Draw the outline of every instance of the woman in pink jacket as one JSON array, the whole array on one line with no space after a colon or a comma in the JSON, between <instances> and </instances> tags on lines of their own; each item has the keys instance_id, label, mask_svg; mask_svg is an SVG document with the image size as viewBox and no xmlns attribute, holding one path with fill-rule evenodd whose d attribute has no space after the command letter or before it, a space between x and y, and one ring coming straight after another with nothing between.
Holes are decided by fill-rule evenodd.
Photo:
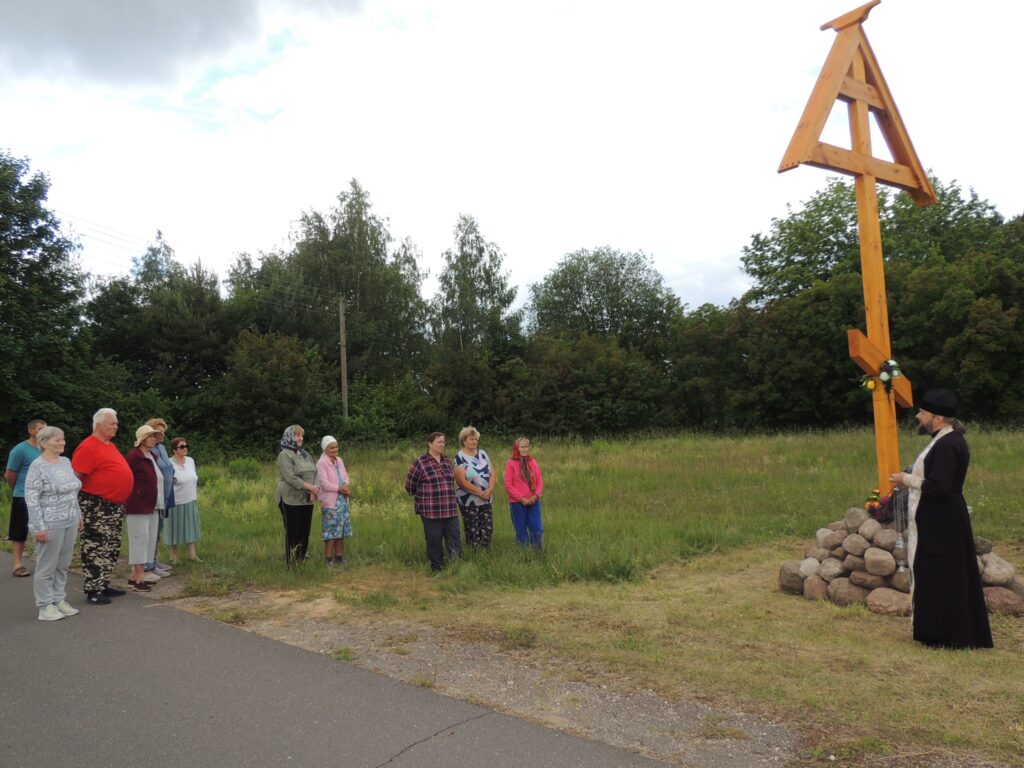
<instances>
[{"instance_id":1,"label":"woman in pink jacket","mask_svg":"<svg viewBox=\"0 0 1024 768\"><path fill-rule=\"evenodd\" d=\"M349 486L349 478L343 462L339 456L338 442L334 437L327 435L322 440L323 453L317 463L317 484L320 490L319 497L322 515L322 526L326 563L328 567L344 564L344 539L352 536L348 499L352 495Z\"/></svg>"},{"instance_id":2,"label":"woman in pink jacket","mask_svg":"<svg viewBox=\"0 0 1024 768\"><path fill-rule=\"evenodd\" d=\"M543 492L543 481L539 464L530 454L530 441L524 437L519 437L513 443L512 458L507 462L504 475L504 483L509 498L512 521L519 544L525 548L533 546L541 550L543 531L540 500Z\"/></svg>"}]
</instances>

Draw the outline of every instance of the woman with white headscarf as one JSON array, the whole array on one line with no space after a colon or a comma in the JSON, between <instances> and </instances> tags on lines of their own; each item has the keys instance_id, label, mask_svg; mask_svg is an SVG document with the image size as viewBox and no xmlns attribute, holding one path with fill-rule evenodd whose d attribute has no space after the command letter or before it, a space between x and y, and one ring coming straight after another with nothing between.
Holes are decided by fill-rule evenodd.
<instances>
[{"instance_id":1,"label":"woman with white headscarf","mask_svg":"<svg viewBox=\"0 0 1024 768\"><path fill-rule=\"evenodd\" d=\"M351 495L349 487L349 478L344 464L339 455L339 447L336 438L328 435L322 439L322 454L317 464L317 479L320 490L319 498L322 514L322 533L324 542L326 563L328 567L344 564L344 540L352 535L348 500Z\"/></svg>"}]
</instances>

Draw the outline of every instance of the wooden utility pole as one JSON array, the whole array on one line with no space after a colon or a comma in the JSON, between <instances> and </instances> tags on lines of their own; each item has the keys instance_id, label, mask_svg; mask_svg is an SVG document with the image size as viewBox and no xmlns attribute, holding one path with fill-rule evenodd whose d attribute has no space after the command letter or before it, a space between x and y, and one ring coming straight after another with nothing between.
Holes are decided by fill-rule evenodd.
<instances>
[{"instance_id":1,"label":"wooden utility pole","mask_svg":"<svg viewBox=\"0 0 1024 768\"><path fill-rule=\"evenodd\" d=\"M875 0L821 26L821 30L832 29L838 33L779 168L780 173L805 164L854 176L855 182L867 335L854 328L848 331L849 356L870 376L877 376L881 365L892 356L891 348L876 183L898 187L910 193L916 204L922 207L936 203L936 195L918 158L861 24L880 0ZM872 392L879 488L885 494L891 489L888 476L900 470L900 463L895 405L913 406L911 383L903 375L892 382L892 392L879 384ZM837 99L846 103L852 141L850 150L820 142L820 135ZM873 115L892 157L892 161L875 158L872 153L869 116Z\"/></svg>"},{"instance_id":2,"label":"wooden utility pole","mask_svg":"<svg viewBox=\"0 0 1024 768\"><path fill-rule=\"evenodd\" d=\"M345 312L345 300L343 295L339 299L339 334L340 356L341 382L341 387L343 406L343 415L346 420L349 416L347 372L347 346Z\"/></svg>"}]
</instances>

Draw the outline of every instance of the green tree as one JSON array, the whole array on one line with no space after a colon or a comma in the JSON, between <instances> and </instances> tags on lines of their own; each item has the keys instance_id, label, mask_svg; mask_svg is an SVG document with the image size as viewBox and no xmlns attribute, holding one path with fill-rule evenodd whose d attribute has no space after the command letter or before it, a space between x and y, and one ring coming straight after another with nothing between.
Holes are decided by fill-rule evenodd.
<instances>
[{"instance_id":1,"label":"green tree","mask_svg":"<svg viewBox=\"0 0 1024 768\"><path fill-rule=\"evenodd\" d=\"M1006 402L1006 393L1019 394L1022 390L1021 362L1024 357L1024 344L1022 340L1021 306L1005 307L997 297L982 297L972 303L964 329L944 345L942 361L948 365L949 380L954 381L957 394L969 404L975 417L989 419L1001 416L1019 417L1024 414L1024 409L1018 402Z\"/></svg>"},{"instance_id":2,"label":"green tree","mask_svg":"<svg viewBox=\"0 0 1024 768\"><path fill-rule=\"evenodd\" d=\"M287 425L298 423L305 426L321 422L324 409L326 371L319 349L312 343L281 334L259 334L243 329L228 360L228 370L221 380L219 396L223 418L222 435L252 449L264 446L269 452Z\"/></svg>"},{"instance_id":3,"label":"green tree","mask_svg":"<svg viewBox=\"0 0 1024 768\"><path fill-rule=\"evenodd\" d=\"M183 267L175 259L175 251L164 238L162 232L158 230L154 242L150 244L142 255L134 258L132 263L131 276L133 284L140 290L143 300L151 301L156 294L164 290L171 279L182 271Z\"/></svg>"},{"instance_id":4,"label":"green tree","mask_svg":"<svg viewBox=\"0 0 1024 768\"><path fill-rule=\"evenodd\" d=\"M583 249L567 255L542 281L531 286L530 312L537 332L548 334L566 332L574 334L586 333L595 336L615 336L621 343L635 347L647 347L652 339L666 339L673 321L681 311L681 305L647 256L641 252L622 252L605 246L591 250Z\"/></svg>"},{"instance_id":5,"label":"green tree","mask_svg":"<svg viewBox=\"0 0 1024 768\"><path fill-rule=\"evenodd\" d=\"M735 339L743 360L742 379L722 382L730 406L730 424L746 427L815 427L863 420L870 411L870 402L856 383L860 372L848 357L846 330L863 322L862 289L858 275L844 274L818 284L794 296L759 308L738 304L736 310L742 319L741 332Z\"/></svg>"},{"instance_id":6,"label":"green tree","mask_svg":"<svg viewBox=\"0 0 1024 768\"><path fill-rule=\"evenodd\" d=\"M572 434L589 436L633 431L646 428L667 426L665 398L668 382L640 351L608 343L607 339L584 333L578 335L564 334L552 336L537 334L530 339L525 352L525 359L513 358L500 367L502 375L495 394L494 422L507 431L525 430L550 434Z\"/></svg>"},{"instance_id":7,"label":"green tree","mask_svg":"<svg viewBox=\"0 0 1024 768\"><path fill-rule=\"evenodd\" d=\"M729 423L727 404L730 385L735 388L743 379L736 374L744 370L745 362L735 341L736 313L710 304L705 304L691 312L681 313L673 324L671 342L673 379L670 396L674 409L674 421L680 425L708 429L721 428Z\"/></svg>"},{"instance_id":8,"label":"green tree","mask_svg":"<svg viewBox=\"0 0 1024 768\"><path fill-rule=\"evenodd\" d=\"M141 319L144 333L148 336L152 358L152 377L157 388L173 400L185 399L226 372L228 352L237 331L226 313L217 276L197 262L190 267L176 269L167 278L163 290L152 296Z\"/></svg>"},{"instance_id":9,"label":"green tree","mask_svg":"<svg viewBox=\"0 0 1024 768\"><path fill-rule=\"evenodd\" d=\"M454 244L443 255L444 262L439 278L439 289L434 302L433 329L433 345L426 374L427 385L434 401L451 417L460 422L486 426L493 423L497 368L520 351L522 346L521 312L511 310L516 293L503 269L504 255L498 246L484 237L475 218L461 214L454 229Z\"/></svg>"},{"instance_id":10,"label":"green tree","mask_svg":"<svg viewBox=\"0 0 1024 768\"><path fill-rule=\"evenodd\" d=\"M857 228L856 205L853 187L843 179L832 177L827 180L825 189L817 193L797 212L787 205L787 217L772 219L769 235L754 234L750 244L742 249L741 261L745 273L755 281L746 299L751 302L765 302L793 296L817 283L826 281L835 275L859 271L859 242Z\"/></svg>"},{"instance_id":11,"label":"green tree","mask_svg":"<svg viewBox=\"0 0 1024 768\"><path fill-rule=\"evenodd\" d=\"M386 221L373 213L369 195L353 178L347 190L339 194L336 205L327 213L313 211L303 214L293 236L294 244L290 251L262 255L257 264L248 253L240 256L229 272L230 312L241 326L308 339L318 344L328 362L337 367L340 356L339 337L339 298L345 299L349 376L367 375L371 381L390 381L401 378L410 367L422 368L427 307L419 292L424 276L418 268L416 247L407 239L389 252L392 240Z\"/></svg>"},{"instance_id":12,"label":"green tree","mask_svg":"<svg viewBox=\"0 0 1024 768\"><path fill-rule=\"evenodd\" d=\"M143 362L142 358L144 341L138 331L138 318L142 311L142 295L136 284L129 277L111 277L96 281L86 307L85 314L95 353L98 357L119 362L142 379Z\"/></svg>"},{"instance_id":13,"label":"green tree","mask_svg":"<svg viewBox=\"0 0 1024 768\"><path fill-rule=\"evenodd\" d=\"M77 245L61 233L60 222L46 206L50 180L41 172L32 172L28 160L16 158L0 150L0 335L3 347L0 362L0 429L10 438L22 439L25 421L36 416L66 427L78 420L79 398L90 389L93 379L86 363L89 353L87 340L82 337L80 319L86 276L77 263Z\"/></svg>"},{"instance_id":14,"label":"green tree","mask_svg":"<svg viewBox=\"0 0 1024 768\"><path fill-rule=\"evenodd\" d=\"M107 279L99 283L87 307L94 349L99 358L120 363L129 371L133 389L153 388L171 402L186 400L225 372L229 348L238 330L222 301L218 277L197 262L188 268L176 261L174 251L158 231L156 241L134 262L130 276Z\"/></svg>"},{"instance_id":15,"label":"green tree","mask_svg":"<svg viewBox=\"0 0 1024 768\"><path fill-rule=\"evenodd\" d=\"M769 235L755 234L743 249L741 259L744 270L755 282L746 300L761 303L793 296L803 290L842 274L861 273L856 203L853 184L845 179L832 177L827 180L826 188L812 196L798 212L787 206L789 213L785 218L772 220ZM1003 221L991 204L981 198L972 190L966 195L956 182L946 185L936 179L931 179L939 202L926 208L917 207L907 194L882 187L878 191L879 215L883 241L883 255L887 263L931 264L937 261L955 261L990 249L998 240Z\"/></svg>"},{"instance_id":16,"label":"green tree","mask_svg":"<svg viewBox=\"0 0 1024 768\"><path fill-rule=\"evenodd\" d=\"M454 245L443 254L444 265L439 276L439 289L436 299L436 323L435 336L445 344L462 352L470 351L479 354L497 354L501 357L520 335L521 313L511 310L518 290L509 284L508 274L503 271L504 254L495 243L487 241L473 216L459 215L454 231Z\"/></svg>"},{"instance_id":17,"label":"green tree","mask_svg":"<svg viewBox=\"0 0 1024 768\"><path fill-rule=\"evenodd\" d=\"M1024 353L1021 342L1024 332L1021 316L1024 311L1024 260L1011 249L999 255L981 253L951 263L940 260L898 276L904 278L900 301L892 305L894 352L920 392L935 386L951 387L959 394L963 415L970 417L1020 422L1024 416L1021 397L1024 392L1024 369L1019 365Z\"/></svg>"},{"instance_id":18,"label":"green tree","mask_svg":"<svg viewBox=\"0 0 1024 768\"><path fill-rule=\"evenodd\" d=\"M939 179L931 178L939 202L924 208L917 206L909 195L888 188L884 190L883 205L880 214L883 238L883 253L889 262L905 262L917 265L939 261L955 261L983 253L992 253L1000 244L1004 221L991 203L983 199L972 189L965 193L957 183L944 184Z\"/></svg>"},{"instance_id":19,"label":"green tree","mask_svg":"<svg viewBox=\"0 0 1024 768\"><path fill-rule=\"evenodd\" d=\"M1017 218L1007 223L992 205L973 192L933 180L939 202L927 208L917 208L906 194L880 189L879 202L893 353L919 392L937 385L958 390L964 416L1019 420L1024 412L1018 404L1024 391L1020 318L1024 308L1024 228ZM860 373L846 358L845 327L863 327L863 304L854 199L850 183L833 179L798 212L772 223L770 235L755 235L743 255L744 267L756 284L734 309L748 320L735 342L744 351L741 365L749 398L737 390L732 412L756 414L756 423L771 425L813 425L866 420L870 410L849 383Z\"/></svg>"}]
</instances>

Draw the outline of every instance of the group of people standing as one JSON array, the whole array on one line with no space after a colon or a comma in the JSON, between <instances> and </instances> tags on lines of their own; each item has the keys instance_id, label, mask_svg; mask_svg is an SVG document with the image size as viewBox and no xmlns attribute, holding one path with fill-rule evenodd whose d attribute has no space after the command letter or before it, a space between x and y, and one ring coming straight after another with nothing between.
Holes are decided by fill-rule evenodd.
<instances>
[{"instance_id":1,"label":"group of people standing","mask_svg":"<svg viewBox=\"0 0 1024 768\"><path fill-rule=\"evenodd\" d=\"M197 561L196 542L201 538L197 499L198 477L186 437L173 438L169 455L163 445L168 424L155 418L136 429L133 449L124 457L113 442L118 430L117 413L108 407L94 413L92 434L80 443L70 460L64 456L64 431L35 418L27 424L28 438L10 451L5 478L14 492L8 536L13 545L14 577L31 576L23 561L28 534L37 541L34 592L40 620L53 621L80 613L67 602L66 585L76 539L81 533L81 558L87 602L100 606L126 593L109 583L121 546L122 520L127 519L131 589L144 592L172 571L157 559L160 530L176 564L179 546L186 545L188 557ZM971 456L962 425L955 417L958 400L949 390L931 390L923 396L917 418L920 433L932 438L909 471L892 474L891 483L909 491L909 556L913 578L914 640L937 647L992 647L992 639L974 551L974 539L963 487ZM436 572L462 553L459 516L470 548L490 550L493 533L493 500L498 478L490 456L480 446L480 433L469 425L459 432L459 450L452 461L445 454L445 434L433 431L427 438L427 450L411 462L404 485L422 522L430 566ZM276 497L284 525L286 562L306 559L314 500L320 503L327 565L345 563L345 539L352 536L349 477L333 435L321 439L322 454L316 464L304 447L304 428L294 424L284 430L277 459L279 475ZM504 469L504 483L517 542L525 548L541 548L543 478L527 437L518 437Z\"/></svg>"},{"instance_id":2,"label":"group of people standing","mask_svg":"<svg viewBox=\"0 0 1024 768\"><path fill-rule=\"evenodd\" d=\"M446 441L443 433L435 432L428 435L426 452L412 461L405 480L405 491L414 498L414 508L423 525L427 554L432 570L439 571L444 567L446 558L461 557L462 547L458 520L461 513L467 545L476 549L490 550L493 533L493 498L497 477L489 455L480 446L480 432L470 425L459 432L459 450L453 462L445 456ZM543 531L541 512L543 480L539 464L530 454L530 441L523 436L513 441L512 456L505 465L504 481L517 540L524 548L541 548Z\"/></svg>"},{"instance_id":3,"label":"group of people standing","mask_svg":"<svg viewBox=\"0 0 1024 768\"><path fill-rule=\"evenodd\" d=\"M188 439L181 437L172 438L170 455L163 444L166 432L166 423L161 419L151 419L135 431L135 447L125 457L132 474L133 486L124 508L129 540L129 565L133 568L128 584L138 591L151 591L151 585L170 574L171 566L178 562L178 545L185 544L189 558L198 561L196 546L200 533L197 502L198 476L194 461L187 453L189 448ZM169 548L171 564L166 566L157 559L158 545L161 534Z\"/></svg>"},{"instance_id":4,"label":"group of people standing","mask_svg":"<svg viewBox=\"0 0 1024 768\"><path fill-rule=\"evenodd\" d=\"M172 439L170 456L162 444L168 427L163 419L153 419L136 429L134 448L124 457L113 442L119 428L116 410L103 407L93 415L93 432L79 444L70 460L64 456L65 438L63 431L36 418L28 424L29 439L16 446L8 460L6 478L14 491L8 538L14 543L15 577L31 576L23 561L24 546L30 533L35 539L37 557L33 585L40 620L56 620L79 613L67 602L66 583L76 539L81 534L80 554L87 603L101 606L126 592L110 585L112 570L121 550L122 520L127 520L130 574L129 586L136 591L150 591L154 582L171 575L171 566L158 561L158 539L161 529L175 564L179 546L186 545L189 557L197 561L196 544L200 537L197 497L198 477L194 462L188 455L188 440L182 437Z\"/></svg>"},{"instance_id":5,"label":"group of people standing","mask_svg":"<svg viewBox=\"0 0 1024 768\"><path fill-rule=\"evenodd\" d=\"M445 434L436 431L428 436L426 452L412 461L405 480L405 489L414 499L414 510L422 520L428 559L433 570L440 571L448 559L461 557L462 547L459 519L461 513L467 545L475 549L490 550L493 534L493 496L499 479L488 454L480 446L480 433L470 425L459 432L460 448L453 461L445 455ZM316 462L304 447L304 428L293 424L283 431L276 463L279 476L275 498L284 525L284 559L288 564L307 559L314 504L320 502L325 559L329 568L345 563L345 539L353 536L349 504L352 495L348 473L339 454L338 440L329 434L321 439L322 454ZM543 479L538 462L530 454L530 441L522 436L513 442L512 455L505 467L504 481L517 540L523 547L541 549L543 530L541 511Z\"/></svg>"}]
</instances>

